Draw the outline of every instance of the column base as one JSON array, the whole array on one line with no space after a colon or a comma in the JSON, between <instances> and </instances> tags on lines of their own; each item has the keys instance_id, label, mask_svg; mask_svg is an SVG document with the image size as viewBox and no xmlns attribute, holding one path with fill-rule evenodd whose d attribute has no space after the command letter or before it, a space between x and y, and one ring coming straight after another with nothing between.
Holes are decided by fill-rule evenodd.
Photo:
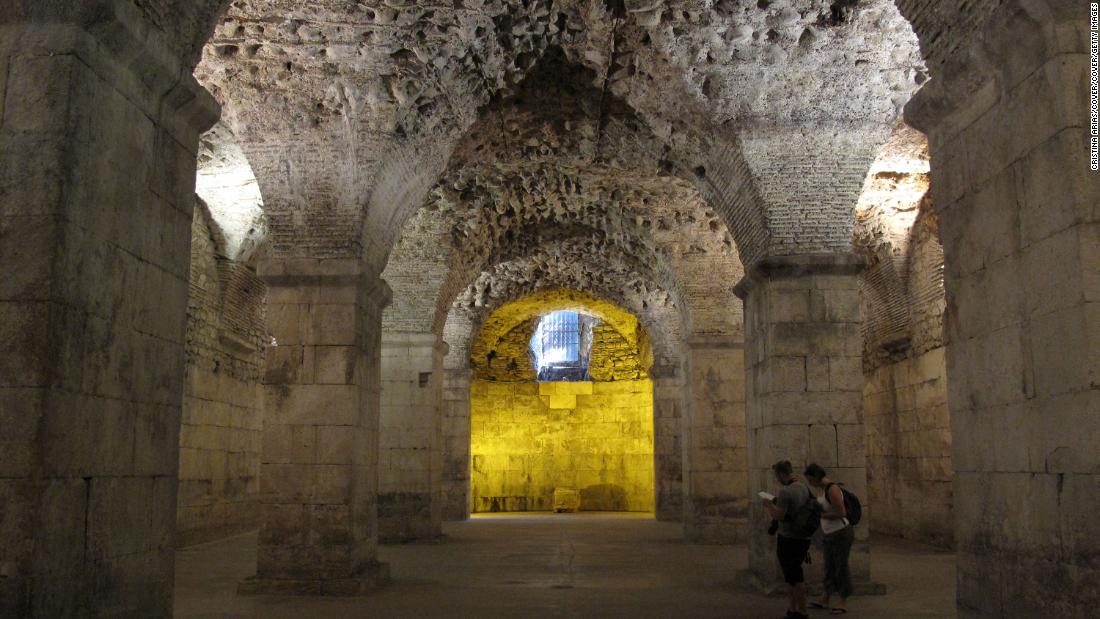
<instances>
[{"instance_id":1,"label":"column base","mask_svg":"<svg viewBox=\"0 0 1100 619\"><path fill-rule=\"evenodd\" d=\"M737 571L735 582L738 589L744 591L761 593L769 597L784 597L787 593L787 584L782 581L766 581L753 571L748 569ZM871 580L873 581L853 582L853 597L860 596L875 596L887 594L886 584ZM809 595L817 596L822 594L824 590L823 585L819 582L815 583L807 582L807 590Z\"/></svg>"},{"instance_id":2,"label":"column base","mask_svg":"<svg viewBox=\"0 0 1100 619\"><path fill-rule=\"evenodd\" d=\"M441 510L438 504L439 498L430 493L396 492L384 492L378 494L378 541L383 544L401 544L419 542L433 542L442 535L441 520Z\"/></svg>"},{"instance_id":3,"label":"column base","mask_svg":"<svg viewBox=\"0 0 1100 619\"><path fill-rule=\"evenodd\" d=\"M366 567L355 576L350 578L318 579L290 579L249 577L238 584L237 593L242 596L261 595L322 596L361 596L386 586L390 581L390 564L378 562Z\"/></svg>"}]
</instances>

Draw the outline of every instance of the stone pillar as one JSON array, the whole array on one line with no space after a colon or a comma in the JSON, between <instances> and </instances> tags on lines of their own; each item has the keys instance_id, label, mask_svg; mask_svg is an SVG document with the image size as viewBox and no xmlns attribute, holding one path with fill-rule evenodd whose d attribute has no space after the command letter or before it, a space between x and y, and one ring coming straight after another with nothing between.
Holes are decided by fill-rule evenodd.
<instances>
[{"instance_id":1,"label":"stone pillar","mask_svg":"<svg viewBox=\"0 0 1100 619\"><path fill-rule=\"evenodd\" d=\"M906 109L909 122L929 134L933 199L938 212L945 259L948 401L952 425L959 617L1093 617L1100 606L1100 540L1096 525L1100 504L1100 173L1090 171L1089 14L1087 2L1008 0L993 15L970 49L940 69Z\"/></svg>"},{"instance_id":2,"label":"stone pillar","mask_svg":"<svg viewBox=\"0 0 1100 619\"><path fill-rule=\"evenodd\" d=\"M684 419L683 444L684 516L685 537L689 541L701 543L733 543L744 541L747 530L748 498L745 399L744 342L738 337L706 335L689 339L691 404Z\"/></svg>"},{"instance_id":3,"label":"stone pillar","mask_svg":"<svg viewBox=\"0 0 1100 619\"><path fill-rule=\"evenodd\" d=\"M471 452L470 399L470 386L472 378L472 369L448 369L443 372L442 406L443 459L442 463L443 505L443 519L449 521L465 520L470 516Z\"/></svg>"},{"instance_id":4,"label":"stone pillar","mask_svg":"<svg viewBox=\"0 0 1100 619\"><path fill-rule=\"evenodd\" d=\"M767 535L769 516L755 495L760 491L776 492L777 484L769 467L779 460L790 460L799 474L808 462L817 462L829 471L830 477L845 484L865 502L864 522L856 529L857 539L850 558L858 592L871 592L868 536L870 507L867 502L862 403L862 348L858 281L859 259L849 255L768 257L752 269L735 289L745 304L747 401L749 524L749 574L757 586L769 591L782 585L775 553L775 538ZM820 582L821 561L817 561L808 582Z\"/></svg>"},{"instance_id":5,"label":"stone pillar","mask_svg":"<svg viewBox=\"0 0 1100 619\"><path fill-rule=\"evenodd\" d=\"M655 516L658 521L681 522L684 516L682 446L681 425L687 404L686 387L682 369L677 365L656 366L650 370L654 391L654 424Z\"/></svg>"},{"instance_id":6,"label":"stone pillar","mask_svg":"<svg viewBox=\"0 0 1100 619\"><path fill-rule=\"evenodd\" d=\"M382 333L382 377L380 450L379 531L380 541L386 543L436 539L441 535L443 497L442 492L442 364L448 348L434 333Z\"/></svg>"},{"instance_id":7,"label":"stone pillar","mask_svg":"<svg viewBox=\"0 0 1100 619\"><path fill-rule=\"evenodd\" d=\"M170 616L172 607L175 517L190 242L198 136L217 119L217 106L136 9L98 7L91 3L8 3L0 9L0 342L0 553L0 616Z\"/></svg>"},{"instance_id":8,"label":"stone pillar","mask_svg":"<svg viewBox=\"0 0 1100 619\"><path fill-rule=\"evenodd\" d=\"M264 386L264 423L260 476L261 523L256 576L241 583L239 592L326 595L356 595L386 582L389 567L377 561L377 509L381 312L390 299L389 287L381 279L364 272L359 259L287 259L262 263L259 273L269 288L267 316L274 343L268 352Z\"/></svg>"}]
</instances>

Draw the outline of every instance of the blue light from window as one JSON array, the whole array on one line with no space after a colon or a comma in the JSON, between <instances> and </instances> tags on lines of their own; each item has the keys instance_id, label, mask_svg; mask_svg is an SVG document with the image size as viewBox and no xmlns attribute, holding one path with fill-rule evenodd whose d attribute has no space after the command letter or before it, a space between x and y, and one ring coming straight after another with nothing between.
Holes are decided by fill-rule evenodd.
<instances>
[{"instance_id":1,"label":"blue light from window","mask_svg":"<svg viewBox=\"0 0 1100 619\"><path fill-rule=\"evenodd\" d=\"M539 370L552 365L561 364L577 363L580 359L580 322L578 313L570 311L556 311L546 315L539 323L532 338L532 348L535 354L537 366Z\"/></svg>"}]
</instances>

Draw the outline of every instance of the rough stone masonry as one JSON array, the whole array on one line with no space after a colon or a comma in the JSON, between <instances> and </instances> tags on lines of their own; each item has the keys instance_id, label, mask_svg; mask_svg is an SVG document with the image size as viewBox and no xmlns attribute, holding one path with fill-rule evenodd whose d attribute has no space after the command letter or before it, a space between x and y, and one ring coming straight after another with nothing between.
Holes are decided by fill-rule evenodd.
<instances>
[{"instance_id":1,"label":"rough stone masonry","mask_svg":"<svg viewBox=\"0 0 1100 619\"><path fill-rule=\"evenodd\" d=\"M385 585L390 570L378 559L379 542L437 539L444 519L465 519L484 496L472 438L489 378L511 390L488 408L520 436L535 431L517 419L516 399L544 386L500 383L525 373L523 340L555 291L572 290L591 308L616 307L647 335L641 346L626 329L601 330L596 384L642 383L653 439L589 393L548 393L523 411L591 410L623 449L608 462L648 459L653 487L623 478L624 497L651 492L652 501L604 502L680 523L689 542L745 544L751 580L764 590L779 583L754 497L772 460L821 461L860 493L868 509L854 552L860 591L875 591L870 530L955 549L960 617L1091 616L1100 602L1097 535L1088 526L1100 505L1097 299L1099 178L1086 170L1088 18L1077 0L461 0L457 2L226 0L92 0L76 3L0 1L0 339L0 616L170 616L176 547L258 528L257 575L238 584L242 594L357 595ZM500 312L532 297L541 301L503 330ZM525 467L500 460L515 482ZM516 363L493 366L489 350Z\"/></svg>"}]
</instances>

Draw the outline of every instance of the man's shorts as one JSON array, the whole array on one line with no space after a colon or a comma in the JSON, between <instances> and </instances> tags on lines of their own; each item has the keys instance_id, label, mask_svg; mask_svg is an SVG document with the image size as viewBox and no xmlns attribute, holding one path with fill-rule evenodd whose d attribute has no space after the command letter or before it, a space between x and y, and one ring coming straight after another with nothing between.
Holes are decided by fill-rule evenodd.
<instances>
[{"instance_id":1,"label":"man's shorts","mask_svg":"<svg viewBox=\"0 0 1100 619\"><path fill-rule=\"evenodd\" d=\"M785 582L791 585L795 585L804 582L804 575L802 565L810 548L811 540L791 538L777 535L777 555L783 574Z\"/></svg>"}]
</instances>

